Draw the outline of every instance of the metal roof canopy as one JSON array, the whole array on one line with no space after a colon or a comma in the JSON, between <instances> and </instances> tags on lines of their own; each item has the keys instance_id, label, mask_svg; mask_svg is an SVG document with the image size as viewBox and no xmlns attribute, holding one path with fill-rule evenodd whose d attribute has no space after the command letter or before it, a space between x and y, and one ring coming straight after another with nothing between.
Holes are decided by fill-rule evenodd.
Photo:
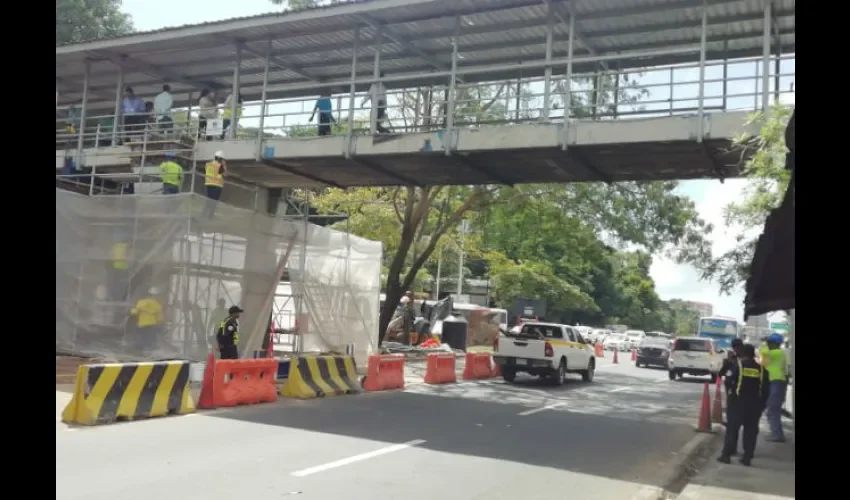
<instances>
[{"instance_id":1,"label":"metal roof canopy","mask_svg":"<svg viewBox=\"0 0 850 500\"><path fill-rule=\"evenodd\" d=\"M120 64L124 66L124 84L133 87L139 96L154 96L165 82L170 84L179 106L188 104L188 94L203 88L230 89L238 45L241 49L240 90L246 101L258 101L261 96L266 49L271 51L267 99L315 95L319 89L331 87L336 93L348 92L356 30L360 32L357 56L357 91L365 90L372 77L376 32L382 31L380 62L387 88L448 84L452 57L452 36L458 15L460 19L458 75L468 82L486 82L544 75L548 0L363 0L337 5L158 30L56 48L56 79L61 105L81 100L85 60L90 61L88 109L113 109ZM703 0L551 0L555 19L553 42L553 74L565 74L570 11L575 15L573 74L593 71L601 66L621 70L698 61ZM708 23L706 60L730 59L763 55L764 0L706 0ZM772 10L772 51L795 52L795 0L774 0Z\"/></svg>"}]
</instances>

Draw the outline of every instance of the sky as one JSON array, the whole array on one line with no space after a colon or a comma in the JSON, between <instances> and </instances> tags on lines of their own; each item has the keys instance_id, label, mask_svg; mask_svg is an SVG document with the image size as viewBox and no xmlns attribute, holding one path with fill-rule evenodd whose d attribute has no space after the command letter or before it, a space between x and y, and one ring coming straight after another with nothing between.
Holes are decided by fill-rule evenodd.
<instances>
[{"instance_id":1,"label":"sky","mask_svg":"<svg viewBox=\"0 0 850 500\"><path fill-rule=\"evenodd\" d=\"M267 0L179 0L123 0L124 11L132 16L136 29L141 31L262 14L283 10ZM651 275L661 298L667 300L675 298L713 303L715 314L742 319L744 293L742 289L730 295L721 295L715 283L700 281L698 271L691 266L680 265L656 255L651 270ZM723 217L723 209L731 202L741 200L746 181L739 179L731 179L722 184L716 180L685 181L680 184L679 191L693 200L701 217L714 225L715 231L712 237L713 250L717 255L734 246L735 238L741 232L739 227L726 227ZM747 65L729 66L728 79L752 77L754 73L753 62ZM658 84L669 80L669 71L658 74L646 74L640 79L643 84ZM729 81L727 93L731 94L752 92L742 87L752 87L752 82L746 83ZM675 76L676 81L694 81L699 78L695 70L681 70ZM705 95L719 95L720 83L706 83ZM780 74L794 73L794 61L783 61ZM706 79L720 78L721 74L718 66L706 71ZM739 98L741 108L752 108L753 97ZM779 88L787 90L792 79L783 77ZM686 85L681 85L676 92L696 93L696 87L688 90ZM647 105L648 109L664 110L664 105ZM783 102L794 103L793 94L782 98ZM686 102L680 106L696 106L695 100L691 105ZM706 106L720 104L706 101ZM729 107L734 109L736 103L730 102ZM662 100L664 95L652 98Z\"/></svg>"}]
</instances>

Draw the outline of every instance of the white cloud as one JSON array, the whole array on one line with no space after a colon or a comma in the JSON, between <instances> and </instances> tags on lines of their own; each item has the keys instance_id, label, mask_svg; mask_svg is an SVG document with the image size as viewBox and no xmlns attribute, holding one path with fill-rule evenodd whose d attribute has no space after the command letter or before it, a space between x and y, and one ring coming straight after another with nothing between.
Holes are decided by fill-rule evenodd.
<instances>
[{"instance_id":1,"label":"white cloud","mask_svg":"<svg viewBox=\"0 0 850 500\"><path fill-rule=\"evenodd\" d=\"M742 319L744 293L742 288L730 295L721 295L718 284L699 280L699 271L689 265L681 265L661 256L655 256L650 272L660 297L665 300L676 298L712 303L716 314L730 316ZM718 255L734 247L742 228L735 226L727 227L722 213L728 204L741 199L746 182L742 179L729 179L722 184L716 180L683 181L679 187L680 192L694 200L699 215L714 226L714 231L710 237L713 254Z\"/></svg>"}]
</instances>

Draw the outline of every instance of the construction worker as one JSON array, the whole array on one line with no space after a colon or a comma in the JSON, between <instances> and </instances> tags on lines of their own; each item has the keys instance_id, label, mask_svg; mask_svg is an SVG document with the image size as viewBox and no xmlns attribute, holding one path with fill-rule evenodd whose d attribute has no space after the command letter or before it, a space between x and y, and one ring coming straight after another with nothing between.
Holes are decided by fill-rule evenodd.
<instances>
[{"instance_id":1,"label":"construction worker","mask_svg":"<svg viewBox=\"0 0 850 500\"><path fill-rule=\"evenodd\" d=\"M237 346L239 342L238 325L238 320L243 310L236 305L230 307L228 311L229 317L220 323L216 336L221 359L239 359Z\"/></svg>"},{"instance_id":2,"label":"construction worker","mask_svg":"<svg viewBox=\"0 0 850 500\"><path fill-rule=\"evenodd\" d=\"M786 398L788 375L788 365L786 353L781 347L783 340L782 334L774 333L766 337L766 345L761 350L762 363L769 375L769 395L767 401L766 415L770 428L770 435L767 440L773 442L785 442L785 438L781 420L782 416L782 409Z\"/></svg>"},{"instance_id":3,"label":"construction worker","mask_svg":"<svg viewBox=\"0 0 850 500\"><path fill-rule=\"evenodd\" d=\"M210 312L207 331L212 333L210 334L213 340L210 344L215 346L217 343L216 337L220 324L229 318L229 314L225 300L220 298L217 301L216 307Z\"/></svg>"},{"instance_id":4,"label":"construction worker","mask_svg":"<svg viewBox=\"0 0 850 500\"><path fill-rule=\"evenodd\" d=\"M130 312L131 315L137 318L137 348L144 351L151 351L157 348L158 339L163 335L164 317L163 306L157 297L159 290L153 286L148 292L148 296L138 300Z\"/></svg>"},{"instance_id":5,"label":"construction worker","mask_svg":"<svg viewBox=\"0 0 850 500\"><path fill-rule=\"evenodd\" d=\"M165 155L167 159L160 165L159 170L161 176L163 191L164 194L176 194L180 192L184 173L182 167L174 160L176 156L174 152L166 152Z\"/></svg>"},{"instance_id":6,"label":"construction worker","mask_svg":"<svg viewBox=\"0 0 850 500\"><path fill-rule=\"evenodd\" d=\"M216 151L214 154L214 159L205 165L205 186L206 194L210 201L207 203L206 214L209 218L213 216L215 209L215 204L220 198L224 184L224 176L227 171L226 162L223 151Z\"/></svg>"},{"instance_id":7,"label":"construction worker","mask_svg":"<svg viewBox=\"0 0 850 500\"><path fill-rule=\"evenodd\" d=\"M744 344L741 349L736 362L732 366L725 379L725 383L727 395L727 423L723 449L717 461L728 464L737 447L739 431L743 428L742 446L743 454L740 459L740 464L749 466L753 457L757 438L760 418L767 402L768 395L769 377L767 371L755 361L755 348L750 344Z\"/></svg>"},{"instance_id":8,"label":"construction worker","mask_svg":"<svg viewBox=\"0 0 850 500\"><path fill-rule=\"evenodd\" d=\"M127 244L123 233L119 233L111 248L111 255L109 272L110 290L114 301L124 301L127 297L129 278L129 245Z\"/></svg>"}]
</instances>

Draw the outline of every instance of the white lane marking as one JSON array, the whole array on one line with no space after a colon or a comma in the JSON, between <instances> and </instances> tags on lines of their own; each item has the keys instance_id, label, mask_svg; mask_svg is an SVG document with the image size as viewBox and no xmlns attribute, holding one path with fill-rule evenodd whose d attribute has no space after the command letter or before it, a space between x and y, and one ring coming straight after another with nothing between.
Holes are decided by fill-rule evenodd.
<instances>
[{"instance_id":1,"label":"white lane marking","mask_svg":"<svg viewBox=\"0 0 850 500\"><path fill-rule=\"evenodd\" d=\"M553 409L562 406L566 404L565 402L561 402L550 405L521 412L516 415L521 416L526 416L541 412L547 410Z\"/></svg>"},{"instance_id":2,"label":"white lane marking","mask_svg":"<svg viewBox=\"0 0 850 500\"><path fill-rule=\"evenodd\" d=\"M427 441L421 439L417 439L403 443L393 445L369 452L353 456L332 462L297 471L291 473L292 476L299 477L305 477L317 473L373 458L423 444Z\"/></svg>"},{"instance_id":3,"label":"white lane marking","mask_svg":"<svg viewBox=\"0 0 850 500\"><path fill-rule=\"evenodd\" d=\"M615 393L625 391L631 389L631 387L627 386L623 386L625 387L621 387L608 391L610 393Z\"/></svg>"}]
</instances>

